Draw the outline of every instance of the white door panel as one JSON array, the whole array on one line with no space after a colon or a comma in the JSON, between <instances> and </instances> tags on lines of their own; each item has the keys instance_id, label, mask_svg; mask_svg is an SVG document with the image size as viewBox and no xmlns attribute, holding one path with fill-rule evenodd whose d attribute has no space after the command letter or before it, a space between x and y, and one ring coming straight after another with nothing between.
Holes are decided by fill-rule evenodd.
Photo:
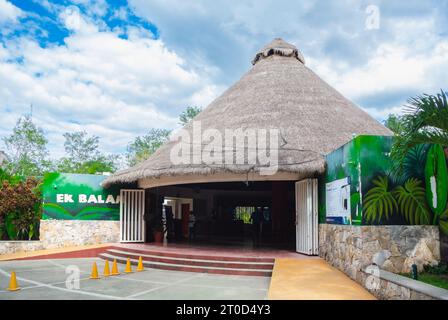
<instances>
[{"instance_id":1,"label":"white door panel","mask_svg":"<svg viewBox=\"0 0 448 320\"><path fill-rule=\"evenodd\" d=\"M296 250L297 252L309 255L318 255L318 201L317 179L307 179L297 182L295 186L296 212Z\"/></svg>"},{"instance_id":2,"label":"white door panel","mask_svg":"<svg viewBox=\"0 0 448 320\"><path fill-rule=\"evenodd\" d=\"M145 190L128 190L122 189L120 192L120 242L145 242L145 223L144 219L145 203Z\"/></svg>"}]
</instances>

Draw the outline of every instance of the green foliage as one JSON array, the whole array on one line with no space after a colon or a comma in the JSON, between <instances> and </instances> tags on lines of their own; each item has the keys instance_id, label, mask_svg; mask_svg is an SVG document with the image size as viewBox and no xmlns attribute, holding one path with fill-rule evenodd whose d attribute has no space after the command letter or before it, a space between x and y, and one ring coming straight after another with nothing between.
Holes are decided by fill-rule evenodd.
<instances>
[{"instance_id":1,"label":"green foliage","mask_svg":"<svg viewBox=\"0 0 448 320\"><path fill-rule=\"evenodd\" d=\"M389 183L387 177L379 177L371 182L376 185L368 191L364 199L364 207L365 217L367 222L380 222L384 215L387 220L398 208L397 202L393 195L393 192L389 188Z\"/></svg>"},{"instance_id":2,"label":"green foliage","mask_svg":"<svg viewBox=\"0 0 448 320\"><path fill-rule=\"evenodd\" d=\"M70 173L89 174L93 174L105 172L112 172L116 170L116 165L113 156L107 156L102 154L99 150L99 137L95 136L89 136L86 131L81 131L77 132L63 134L66 139L64 145L67 156L60 159L57 164L57 170L61 172Z\"/></svg>"},{"instance_id":3,"label":"green foliage","mask_svg":"<svg viewBox=\"0 0 448 320\"><path fill-rule=\"evenodd\" d=\"M25 181L21 181L14 185L11 184L7 181L3 181L0 190L0 228L3 230L2 235L8 234L10 239L30 240L37 237L38 226L42 212L42 201L40 183L37 179L29 178Z\"/></svg>"},{"instance_id":4,"label":"green foliage","mask_svg":"<svg viewBox=\"0 0 448 320\"><path fill-rule=\"evenodd\" d=\"M440 215L439 220L439 227L442 232L447 235L448 235L448 208L446 208L444 212Z\"/></svg>"},{"instance_id":5,"label":"green foliage","mask_svg":"<svg viewBox=\"0 0 448 320\"><path fill-rule=\"evenodd\" d=\"M404 159L403 163L399 163L393 162L391 168L388 172L388 176L394 185L402 185L409 179L413 177L421 179L424 179L424 169L426 161L427 153L429 145L420 144L413 147L409 150Z\"/></svg>"},{"instance_id":6,"label":"green foliage","mask_svg":"<svg viewBox=\"0 0 448 320\"><path fill-rule=\"evenodd\" d=\"M184 126L187 124L202 111L202 108L195 106L189 106L180 114L179 119L180 120L179 124L183 126Z\"/></svg>"},{"instance_id":7,"label":"green foliage","mask_svg":"<svg viewBox=\"0 0 448 320\"><path fill-rule=\"evenodd\" d=\"M99 155L98 147L99 147L99 136L88 136L87 131L80 131L71 133L67 132L63 134L65 140L64 145L68 158L76 162L81 163L97 158Z\"/></svg>"},{"instance_id":8,"label":"green foliage","mask_svg":"<svg viewBox=\"0 0 448 320\"><path fill-rule=\"evenodd\" d=\"M402 132L404 128L403 120L401 116L390 114L386 120L384 121L384 125L396 134L398 134Z\"/></svg>"},{"instance_id":9,"label":"green foliage","mask_svg":"<svg viewBox=\"0 0 448 320\"><path fill-rule=\"evenodd\" d=\"M42 129L36 126L33 121L31 115L26 115L19 118L13 130L12 134L2 139L5 144L9 158L6 165L7 172L11 175L28 176L40 176L51 166L51 162L47 158L48 153L47 146L48 141L47 140Z\"/></svg>"},{"instance_id":10,"label":"green foliage","mask_svg":"<svg viewBox=\"0 0 448 320\"><path fill-rule=\"evenodd\" d=\"M147 160L149 156L153 154L160 146L168 140L171 131L166 129L150 129L146 135L136 138L133 142L128 145L126 158L129 165L133 166L143 161Z\"/></svg>"},{"instance_id":11,"label":"green foliage","mask_svg":"<svg viewBox=\"0 0 448 320\"><path fill-rule=\"evenodd\" d=\"M244 224L251 224L252 222L251 218L252 212L256 209L253 207L236 207L234 213L235 220L242 220Z\"/></svg>"},{"instance_id":12,"label":"green foliage","mask_svg":"<svg viewBox=\"0 0 448 320\"><path fill-rule=\"evenodd\" d=\"M397 163L402 164L408 151L415 146L421 144L439 144L445 147L448 147L448 106L446 93L442 90L440 94L434 95L429 95L425 94L409 100L407 105L404 110L405 112L402 118L402 123L403 127L401 131L395 135L391 156Z\"/></svg>"},{"instance_id":13,"label":"green foliage","mask_svg":"<svg viewBox=\"0 0 448 320\"><path fill-rule=\"evenodd\" d=\"M424 265L424 272L430 274L440 275L445 274L443 275L448 275L448 264L443 262L440 262L439 264L435 266L429 265Z\"/></svg>"},{"instance_id":14,"label":"green foliage","mask_svg":"<svg viewBox=\"0 0 448 320\"><path fill-rule=\"evenodd\" d=\"M11 175L6 171L0 168L0 184L1 184L5 181L12 185L15 185L21 181L25 180L21 177L16 175Z\"/></svg>"},{"instance_id":15,"label":"green foliage","mask_svg":"<svg viewBox=\"0 0 448 320\"><path fill-rule=\"evenodd\" d=\"M409 224L413 225L424 224L430 224L431 220L431 213L427 204L425 194L425 189L421 186L422 182L414 178L412 178L405 182L404 186L397 186L394 190L394 194L397 200L401 213Z\"/></svg>"}]
</instances>

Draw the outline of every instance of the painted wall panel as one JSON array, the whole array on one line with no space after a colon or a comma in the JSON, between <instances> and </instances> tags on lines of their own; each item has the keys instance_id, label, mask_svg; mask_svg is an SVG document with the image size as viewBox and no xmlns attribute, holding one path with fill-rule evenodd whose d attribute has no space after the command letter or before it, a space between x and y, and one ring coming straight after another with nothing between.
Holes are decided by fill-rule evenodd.
<instances>
[{"instance_id":1,"label":"painted wall panel","mask_svg":"<svg viewBox=\"0 0 448 320\"><path fill-rule=\"evenodd\" d=\"M380 136L358 136L352 140L326 156L327 170L325 176L321 178L319 192L319 223L326 223L360 225L374 225L439 224L444 232L448 231L448 211L447 207L448 187L447 152L440 145L419 145L409 151L402 166L402 170L397 170L398 166L391 158L392 137ZM344 179L350 182L350 220L333 207L328 208L328 202L344 201L342 191L340 198L329 201L328 197L335 197L335 192L328 194L328 187L336 184Z\"/></svg>"}]
</instances>

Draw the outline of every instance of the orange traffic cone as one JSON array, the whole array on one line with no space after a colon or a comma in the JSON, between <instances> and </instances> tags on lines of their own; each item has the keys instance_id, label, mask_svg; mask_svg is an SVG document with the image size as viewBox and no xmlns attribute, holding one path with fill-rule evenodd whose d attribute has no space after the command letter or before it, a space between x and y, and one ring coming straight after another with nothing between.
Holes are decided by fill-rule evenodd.
<instances>
[{"instance_id":1,"label":"orange traffic cone","mask_svg":"<svg viewBox=\"0 0 448 320\"><path fill-rule=\"evenodd\" d=\"M114 275L118 275L121 273L118 270L118 268L116 259L114 259L112 269L111 275L114 276Z\"/></svg>"},{"instance_id":2,"label":"orange traffic cone","mask_svg":"<svg viewBox=\"0 0 448 320\"><path fill-rule=\"evenodd\" d=\"M16 274L15 272L11 272L11 276L9 286L7 289L9 291L15 291L20 290L20 286L19 288L18 283L16 278Z\"/></svg>"},{"instance_id":3,"label":"orange traffic cone","mask_svg":"<svg viewBox=\"0 0 448 320\"><path fill-rule=\"evenodd\" d=\"M100 279L98 272L98 271L97 267L96 262L94 262L92 268L92 272L90 278L91 279Z\"/></svg>"},{"instance_id":4,"label":"orange traffic cone","mask_svg":"<svg viewBox=\"0 0 448 320\"><path fill-rule=\"evenodd\" d=\"M105 276L103 277L107 277L110 276L110 272L109 263L107 259L105 262L103 275Z\"/></svg>"},{"instance_id":5,"label":"orange traffic cone","mask_svg":"<svg viewBox=\"0 0 448 320\"><path fill-rule=\"evenodd\" d=\"M131 273L133 272L131 266L130 258L127 258L126 268L125 269L125 273Z\"/></svg>"},{"instance_id":6,"label":"orange traffic cone","mask_svg":"<svg viewBox=\"0 0 448 320\"><path fill-rule=\"evenodd\" d=\"M142 271L144 271L144 267L143 265L142 258L140 255L137 268L137 272Z\"/></svg>"}]
</instances>

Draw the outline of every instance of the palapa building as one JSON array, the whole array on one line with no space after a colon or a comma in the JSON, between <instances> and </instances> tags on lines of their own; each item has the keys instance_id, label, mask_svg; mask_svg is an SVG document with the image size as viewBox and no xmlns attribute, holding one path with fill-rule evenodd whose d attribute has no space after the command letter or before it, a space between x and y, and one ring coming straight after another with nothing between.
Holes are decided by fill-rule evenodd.
<instances>
[{"instance_id":1,"label":"palapa building","mask_svg":"<svg viewBox=\"0 0 448 320\"><path fill-rule=\"evenodd\" d=\"M261 166L253 166L226 164L212 166L184 164L174 165L169 157L175 141L167 142L147 160L131 168L117 172L106 180L105 184L137 182L143 188L191 183L226 182L236 182L245 181L248 173L251 181L296 181L306 178L314 177L325 172L325 155L351 140L355 135L392 135L391 131L370 116L343 96L319 77L305 65L305 59L296 47L280 39L275 39L257 53L252 62L253 66L245 75L202 111L193 121L200 121L202 131L209 129L219 130L223 137L226 129L234 130L251 128L260 129L280 129L280 142L278 152L278 173L268 178L258 175ZM184 128L192 133L192 122ZM197 150L192 148L192 158Z\"/></svg>"},{"instance_id":2,"label":"palapa building","mask_svg":"<svg viewBox=\"0 0 448 320\"><path fill-rule=\"evenodd\" d=\"M187 243L189 248L197 246L231 246L232 252L249 248L275 250L288 248L290 254L319 255L360 283L365 284L365 269L373 263L378 267L395 273L408 272L414 263L421 270L424 265L437 263L440 259L439 216L446 208L448 172L442 146L419 145L406 160L405 174L395 174L392 169L395 165L390 157L392 132L340 94L305 65L305 59L296 47L276 38L256 54L249 71L145 161L107 177L53 173L44 177L44 211L40 226L40 241L26 244L25 250L110 242L136 243L149 242ZM14 242L8 247L0 247L0 253L20 250ZM408 186L413 185L421 196L413 198ZM400 290L383 294L401 296L410 290ZM158 267L181 268L174 262L171 266L159 262ZM112 250L106 259L113 259Z\"/></svg>"},{"instance_id":3,"label":"palapa building","mask_svg":"<svg viewBox=\"0 0 448 320\"><path fill-rule=\"evenodd\" d=\"M208 106L185 128L188 137L193 137L186 143L188 160L183 163L173 163L173 150L178 147L180 139L173 139L161 147L147 160L131 168L117 172L105 180L104 186L135 183L138 188L146 190L146 220L151 222L151 215L162 215L162 203L169 206L175 218L183 221L181 228L185 238L188 233L188 213L193 211L197 220L196 234L209 242L236 239L244 240L251 232L247 222L256 208L264 212L265 224L259 239L261 243L295 247L301 252L317 253L317 232L314 231L314 243L304 244L296 234L300 230L296 226L296 208L304 204L298 200L296 182L310 178L318 178L324 174L326 167L326 155L360 135L392 135L389 130L343 96L319 77L305 65L305 59L296 47L280 39L274 39L256 54L252 62L253 66L245 75ZM272 163L262 163L260 159L250 164L248 153L256 147L247 140L235 141L230 145L224 143L220 146L223 154L214 164L203 160L208 141L193 141L198 125L202 133L217 131L225 141L227 131L238 132L254 129L258 134L260 130L277 130L276 141L266 137L268 148L277 158L275 172L267 174L262 171L272 168ZM245 152L244 162L226 161L229 150L232 157L239 152ZM149 224L146 230L146 241L152 238ZM138 238L122 235L122 240L133 241ZM317 219L310 231L317 230ZM121 200L126 202L126 193ZM145 241L140 235L137 240Z\"/></svg>"}]
</instances>

